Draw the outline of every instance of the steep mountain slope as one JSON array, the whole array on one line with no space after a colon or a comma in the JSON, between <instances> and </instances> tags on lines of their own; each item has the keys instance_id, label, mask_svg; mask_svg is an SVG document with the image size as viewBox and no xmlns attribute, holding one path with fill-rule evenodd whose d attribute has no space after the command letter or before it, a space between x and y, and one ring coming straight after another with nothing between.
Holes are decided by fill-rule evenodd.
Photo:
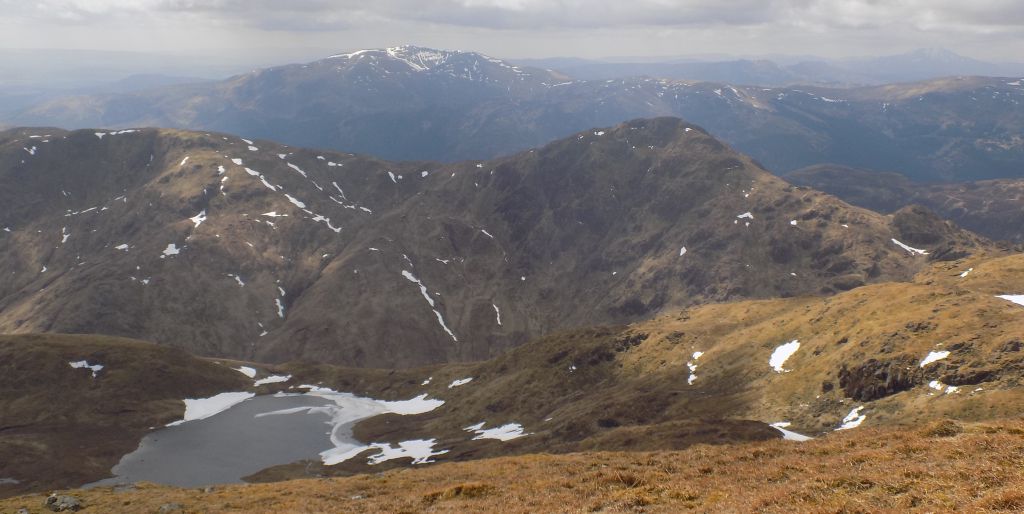
<instances>
[{"instance_id":1,"label":"steep mountain slope","mask_svg":"<svg viewBox=\"0 0 1024 514\"><path fill-rule=\"evenodd\" d=\"M630 321L700 301L832 293L876 281L908 279L929 259L954 259L986 243L933 217L907 213L886 217L850 206L822 193L790 186L696 128L677 119L655 119L585 132L540 149L493 161L454 164L390 163L366 157L315 152L217 135L169 131L41 133L24 130L7 134L0 147L0 273L10 278L0 285L0 331L106 333L176 345L201 354L276 361L303 358L362 366L388 367L486 358L527 339L561 328Z\"/></svg>"},{"instance_id":2,"label":"steep mountain slope","mask_svg":"<svg viewBox=\"0 0 1024 514\"><path fill-rule=\"evenodd\" d=\"M270 68L211 84L161 88L139 93L68 98L34 107L6 121L19 125L53 125L67 128L157 126L224 131L252 138L267 138L290 144L365 153L393 159L457 160L491 158L543 144L590 127L606 126L637 117L678 116L688 119L779 173L825 162L871 169L895 169L912 177L931 180L968 180L1022 176L1024 113L1024 86L1016 79L974 78L939 79L928 82L853 89L740 87L724 84L635 78L603 81L571 80L549 71L517 67L476 53L400 47L343 54L308 64Z\"/></svg>"},{"instance_id":3,"label":"steep mountain slope","mask_svg":"<svg viewBox=\"0 0 1024 514\"><path fill-rule=\"evenodd\" d=\"M884 213L892 212L910 204L921 204L965 228L992 239L1024 243L1024 211L1020 208L1024 203L1024 180L994 180L959 183L921 183L911 181L897 173L862 170L833 165L818 165L794 171L786 175L787 180L835 195L850 203Z\"/></svg>"}]
</instances>

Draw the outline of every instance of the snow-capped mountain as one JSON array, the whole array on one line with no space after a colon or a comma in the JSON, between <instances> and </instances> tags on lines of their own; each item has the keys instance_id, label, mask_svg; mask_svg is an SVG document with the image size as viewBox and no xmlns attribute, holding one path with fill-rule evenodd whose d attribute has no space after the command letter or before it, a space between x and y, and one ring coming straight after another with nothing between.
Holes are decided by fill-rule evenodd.
<instances>
[{"instance_id":1,"label":"snow-capped mountain","mask_svg":"<svg viewBox=\"0 0 1024 514\"><path fill-rule=\"evenodd\" d=\"M1024 87L1017 78L951 78L919 83L846 89L748 86L650 78L603 80L573 80L546 69L520 67L481 54L406 47L347 52L314 62L262 69L215 83L166 87L140 92L61 99L30 108L8 121L11 125L60 126L65 128L158 126L223 131L251 138L266 138L293 145L366 153L396 160L440 160L487 159L531 148L591 127L612 125L638 117L679 116L707 128L711 133L778 173L827 162L856 168L895 170L912 178L931 181L1021 177L1024 145L1018 136L1024 128Z\"/></svg>"}]
</instances>

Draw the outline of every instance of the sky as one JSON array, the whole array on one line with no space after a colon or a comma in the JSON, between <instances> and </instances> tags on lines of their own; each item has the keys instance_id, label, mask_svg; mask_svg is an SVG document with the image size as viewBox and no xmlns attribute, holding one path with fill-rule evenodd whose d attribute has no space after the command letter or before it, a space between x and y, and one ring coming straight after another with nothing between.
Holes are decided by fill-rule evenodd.
<instances>
[{"instance_id":1,"label":"sky","mask_svg":"<svg viewBox=\"0 0 1024 514\"><path fill-rule=\"evenodd\" d=\"M291 0L0 0L0 49L59 48L190 54L254 61L307 60L343 51L410 44L439 48L477 51L504 58L571 56L591 58L633 56L816 55L826 57L888 55L925 47L943 47L971 57L993 61L1022 61L1024 54L1024 0Z\"/></svg>"}]
</instances>

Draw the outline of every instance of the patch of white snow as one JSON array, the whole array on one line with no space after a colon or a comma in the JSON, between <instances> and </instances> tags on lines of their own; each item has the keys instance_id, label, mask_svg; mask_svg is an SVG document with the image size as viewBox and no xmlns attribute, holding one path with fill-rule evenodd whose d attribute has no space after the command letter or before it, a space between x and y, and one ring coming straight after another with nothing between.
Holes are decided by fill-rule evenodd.
<instances>
[{"instance_id":1,"label":"patch of white snow","mask_svg":"<svg viewBox=\"0 0 1024 514\"><path fill-rule=\"evenodd\" d=\"M81 361L69 362L70 367L76 369L82 369L82 368L91 370L92 376L93 378L97 378L98 372L105 368L100 364L95 364L91 365L85 360Z\"/></svg>"},{"instance_id":2,"label":"patch of white snow","mask_svg":"<svg viewBox=\"0 0 1024 514\"><path fill-rule=\"evenodd\" d=\"M477 434L472 440L493 439L504 441L508 441L528 435L524 430L523 426L517 423L511 423L489 429L484 429L485 423L482 422L478 424L463 428L468 432L473 432Z\"/></svg>"},{"instance_id":3,"label":"patch of white snow","mask_svg":"<svg viewBox=\"0 0 1024 514\"><path fill-rule=\"evenodd\" d=\"M850 411L850 412L842 421L840 426L834 430L845 430L855 428L861 425L866 419L866 415L862 414L861 413L865 406L859 406Z\"/></svg>"},{"instance_id":4,"label":"patch of white snow","mask_svg":"<svg viewBox=\"0 0 1024 514\"><path fill-rule=\"evenodd\" d=\"M792 341L778 346L773 352L769 360L769 364L776 372L781 373L790 371L783 368L784 363L799 349L800 345L797 339Z\"/></svg>"},{"instance_id":5,"label":"patch of white snow","mask_svg":"<svg viewBox=\"0 0 1024 514\"><path fill-rule=\"evenodd\" d=\"M783 439L786 440L801 442L810 440L814 438L808 436L787 430L787 428L792 424L788 422L776 422L769 425L783 434Z\"/></svg>"},{"instance_id":6,"label":"patch of white snow","mask_svg":"<svg viewBox=\"0 0 1024 514\"><path fill-rule=\"evenodd\" d=\"M237 404L254 397L256 393L246 392L224 392L209 398L195 399L187 399L183 400L186 407L183 419L169 424L166 426L176 426L191 421L203 419L207 418L224 411Z\"/></svg>"},{"instance_id":7,"label":"patch of white snow","mask_svg":"<svg viewBox=\"0 0 1024 514\"><path fill-rule=\"evenodd\" d=\"M259 386L267 384L286 382L292 378L292 375L274 375L257 380L254 382L254 386Z\"/></svg>"},{"instance_id":8,"label":"patch of white snow","mask_svg":"<svg viewBox=\"0 0 1024 514\"><path fill-rule=\"evenodd\" d=\"M947 358L950 354L950 352L945 350L940 351L932 351L921 360L919 367L923 368L930 364L943 359Z\"/></svg>"},{"instance_id":9,"label":"patch of white snow","mask_svg":"<svg viewBox=\"0 0 1024 514\"><path fill-rule=\"evenodd\" d=\"M1024 295L998 295L995 297L1012 302L1016 304L1024 306Z\"/></svg>"},{"instance_id":10,"label":"patch of white snow","mask_svg":"<svg viewBox=\"0 0 1024 514\"><path fill-rule=\"evenodd\" d=\"M911 247L901 242L894 238L892 238L891 241L898 246L909 252L910 254L915 255L926 255L929 253L924 250Z\"/></svg>"},{"instance_id":11,"label":"patch of white snow","mask_svg":"<svg viewBox=\"0 0 1024 514\"><path fill-rule=\"evenodd\" d=\"M256 373L256 369L247 366L243 366L234 369L250 378L255 378Z\"/></svg>"},{"instance_id":12,"label":"patch of white snow","mask_svg":"<svg viewBox=\"0 0 1024 514\"><path fill-rule=\"evenodd\" d=\"M452 389L452 388L461 386L467 384L473 380L473 377L467 377L469 378L457 379L455 380L448 385L448 389Z\"/></svg>"}]
</instances>

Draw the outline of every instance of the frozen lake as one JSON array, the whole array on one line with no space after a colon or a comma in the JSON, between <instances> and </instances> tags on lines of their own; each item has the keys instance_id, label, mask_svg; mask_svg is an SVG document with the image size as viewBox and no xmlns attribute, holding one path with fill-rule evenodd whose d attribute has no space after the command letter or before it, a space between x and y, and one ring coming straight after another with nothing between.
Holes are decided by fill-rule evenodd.
<instances>
[{"instance_id":1,"label":"frozen lake","mask_svg":"<svg viewBox=\"0 0 1024 514\"><path fill-rule=\"evenodd\" d=\"M396 446L386 443L363 444L353 439L351 428L357 421L385 413L412 415L428 412L444 404L443 400L429 399L425 394L403 401L382 401L307 385L308 392L250 397L252 393L224 393L208 399L186 400L185 419L146 435L136 450L124 456L112 470L114 477L89 484L85 487L109 486L143 481L182 487L196 487L217 484L242 482L242 478L272 466L287 464L302 460L318 460L328 465L344 462L368 450L377 451L366 460L372 464L394 459L411 459L413 464L431 462L430 458L447 452L434 449L435 440L416 440L399 442Z\"/></svg>"},{"instance_id":2,"label":"frozen lake","mask_svg":"<svg viewBox=\"0 0 1024 514\"><path fill-rule=\"evenodd\" d=\"M112 471L117 476L89 485L105 486L144 481L183 487L193 487L224 483L239 483L243 477L269 467L307 459L320 460L320 453L336 446L331 437L333 429L335 437L345 437L335 427L330 411L322 408L334 405L332 401L317 396L297 395L259 396L249 399L211 417L164 428L144 436L137 450L122 458ZM299 415L265 415L271 412L301 408ZM354 447L360 444L349 437ZM364 417L353 412L356 419Z\"/></svg>"}]
</instances>

